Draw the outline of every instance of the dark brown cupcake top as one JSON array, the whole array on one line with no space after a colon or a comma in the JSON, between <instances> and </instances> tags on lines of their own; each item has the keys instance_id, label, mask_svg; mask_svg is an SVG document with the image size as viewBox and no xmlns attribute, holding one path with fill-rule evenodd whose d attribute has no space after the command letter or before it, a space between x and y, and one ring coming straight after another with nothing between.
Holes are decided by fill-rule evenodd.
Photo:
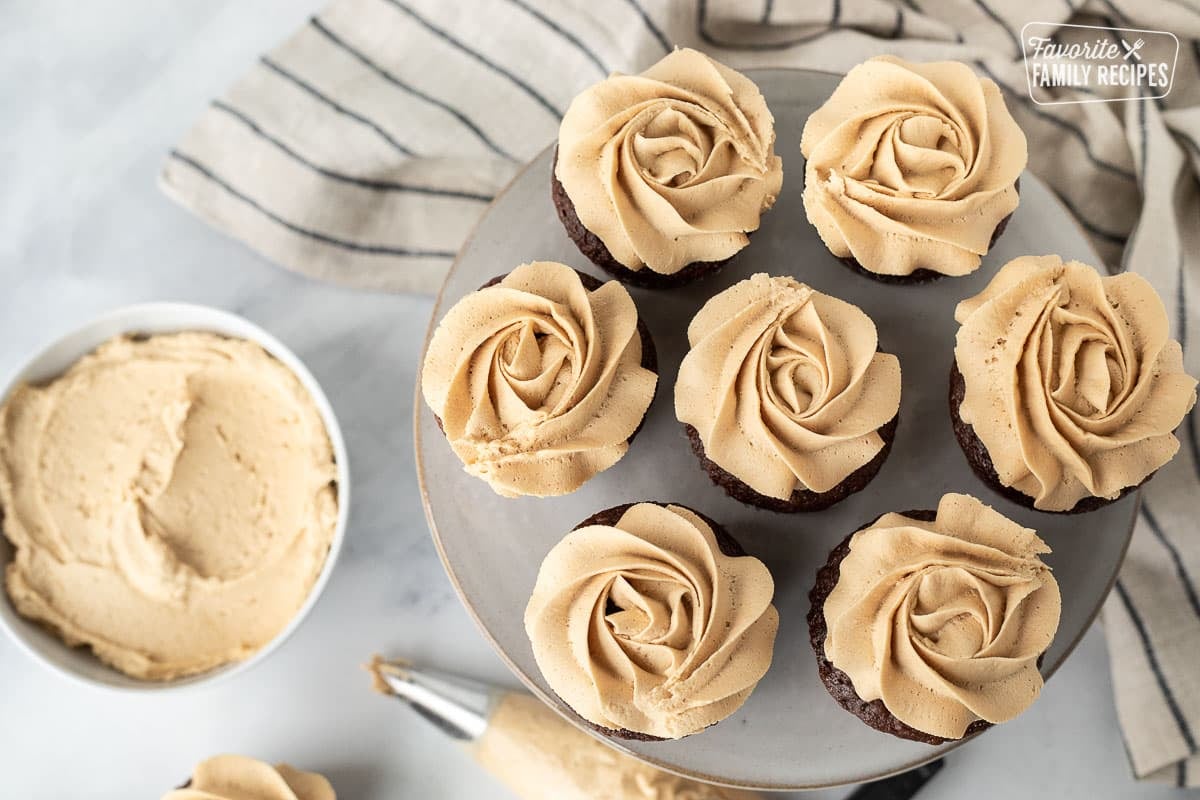
<instances>
[{"instance_id":1,"label":"dark brown cupcake top","mask_svg":"<svg viewBox=\"0 0 1200 800\"><path fill-rule=\"evenodd\" d=\"M702 516L682 506L640 502L625 509L613 524L590 524L572 531L544 558L525 616L525 625L539 668L555 693L580 716L599 727L673 739L692 734L727 717L743 704L770 665L779 616L771 603L774 587L768 568L754 557L726 555L712 526Z\"/></svg>"},{"instance_id":2,"label":"dark brown cupcake top","mask_svg":"<svg viewBox=\"0 0 1200 800\"><path fill-rule=\"evenodd\" d=\"M518 267L498 282L465 296L446 313L432 336L422 369L421 386L424 398L468 472L487 481L498 494L548 496L570 493L596 474L616 463L628 449L628 441L639 427L654 394L658 376L643 365L643 344L637 309L627 290L614 281L596 287L568 266L554 262L535 262Z\"/></svg>"},{"instance_id":3,"label":"dark brown cupcake top","mask_svg":"<svg viewBox=\"0 0 1200 800\"><path fill-rule=\"evenodd\" d=\"M858 697L869 703L878 700L902 723L931 736L958 740L975 721L1004 722L1023 712L1040 693L1042 682L1037 663L1057 631L1061 605L1057 583L1039 556L1050 551L1038 536L968 495L945 494L932 522L889 513L851 537L849 551L840 563L837 584L824 600L823 609L827 631L823 648L825 657L851 680Z\"/></svg>"},{"instance_id":4,"label":"dark brown cupcake top","mask_svg":"<svg viewBox=\"0 0 1200 800\"><path fill-rule=\"evenodd\" d=\"M1019 257L1001 268L982 292L959 303L954 316L961 326L956 339L956 362L965 384L958 416L984 445L999 481L1032 499L1035 509L1067 512L1090 498L1114 499L1167 463L1180 447L1173 432L1196 402L1196 380L1185 372L1180 344L1169 337L1169 319L1161 300L1147 280L1132 273L1104 277L1092 266L1049 255Z\"/></svg>"},{"instance_id":5,"label":"dark brown cupcake top","mask_svg":"<svg viewBox=\"0 0 1200 800\"><path fill-rule=\"evenodd\" d=\"M782 186L782 160L774 153L774 120L759 90L747 77L692 49L682 49L672 52L640 75L615 74L586 89L573 101L563 119L559 134L556 174L584 227L598 237L615 260L630 270L673 275L692 263L722 261L746 246L748 232L758 229L761 213L773 204Z\"/></svg>"},{"instance_id":6,"label":"dark brown cupcake top","mask_svg":"<svg viewBox=\"0 0 1200 800\"><path fill-rule=\"evenodd\" d=\"M1015 184L1027 162L1026 138L1006 107L996 83L977 76L968 65L956 62L916 63L881 55L853 68L827 102L807 119L800 146L806 161L804 203L808 217L831 252L839 258L851 257L870 273L904 277L921 268L949 275L966 275L979 267L997 225L1018 206Z\"/></svg>"},{"instance_id":7,"label":"dark brown cupcake top","mask_svg":"<svg viewBox=\"0 0 1200 800\"><path fill-rule=\"evenodd\" d=\"M787 501L798 490L827 493L872 460L886 445L879 431L898 415L901 390L901 368L896 356L878 351L878 335L873 321L858 307L787 277L756 274L709 299L687 328L691 348L683 360L675 387L676 418L698 431L706 457L762 496Z\"/></svg>"}]
</instances>

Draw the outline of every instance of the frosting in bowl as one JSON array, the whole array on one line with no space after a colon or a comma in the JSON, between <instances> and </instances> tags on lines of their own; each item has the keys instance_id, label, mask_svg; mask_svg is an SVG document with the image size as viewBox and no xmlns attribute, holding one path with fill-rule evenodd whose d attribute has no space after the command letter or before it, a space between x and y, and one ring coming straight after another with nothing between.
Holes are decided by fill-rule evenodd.
<instances>
[{"instance_id":1,"label":"frosting in bowl","mask_svg":"<svg viewBox=\"0 0 1200 800\"><path fill-rule=\"evenodd\" d=\"M328 780L319 774L298 770L286 764L272 765L247 757L235 755L221 755L206 760L197 765L188 786L167 793L161 800L336 800L336 793Z\"/></svg>"},{"instance_id":2,"label":"frosting in bowl","mask_svg":"<svg viewBox=\"0 0 1200 800\"><path fill-rule=\"evenodd\" d=\"M534 262L516 268L499 283L466 296L449 310L430 339L421 377L422 393L467 472L487 481L496 493L507 497L560 495L572 492L590 478L615 464L625 453L653 397L657 374L643 367L637 310L628 292L613 280L590 292L574 269L555 262Z\"/></svg>"},{"instance_id":3,"label":"frosting in bowl","mask_svg":"<svg viewBox=\"0 0 1200 800\"><path fill-rule=\"evenodd\" d=\"M773 204L782 186L782 160L774 154L774 120L758 88L744 76L692 49L674 51L640 75L614 74L575 97L561 123L555 172L583 225L603 242L616 261L628 268L672 275L691 263L721 261L741 250L748 242L747 232L758 229L761 213Z\"/></svg>"},{"instance_id":4,"label":"frosting in bowl","mask_svg":"<svg viewBox=\"0 0 1200 800\"><path fill-rule=\"evenodd\" d=\"M754 557L728 557L720 551L714 531L702 517L682 506L642 503L629 507L615 525L589 525L570 532L544 559L524 618L538 665L553 690L583 718L603 728L632 731L669 740L686 736L724 719L741 706L770 665L779 616L771 603L774 586L768 569Z\"/></svg>"},{"instance_id":5,"label":"frosting in bowl","mask_svg":"<svg viewBox=\"0 0 1200 800\"><path fill-rule=\"evenodd\" d=\"M1133 272L1104 277L1088 265L1051 255L1018 257L1003 267L982 292L959 303L954 315L960 326L954 355L966 387L959 414L985 446L1001 482L1032 498L1036 509L1065 512L1087 497L1116 498L1125 487L1137 485L1174 456L1180 445L1173 432L1196 402L1196 380L1184 372L1181 346L1169 337L1169 322L1163 303L1147 281Z\"/></svg>"},{"instance_id":6,"label":"frosting in bowl","mask_svg":"<svg viewBox=\"0 0 1200 800\"><path fill-rule=\"evenodd\" d=\"M762 495L786 500L799 488L823 494L874 458L886 444L877 431L898 414L901 388L900 364L894 355L879 352L876 326L860 308L789 278L756 274L709 299L687 328L691 349L682 361L674 392L677 418L697 430L708 458Z\"/></svg>"},{"instance_id":7,"label":"frosting in bowl","mask_svg":"<svg viewBox=\"0 0 1200 800\"><path fill-rule=\"evenodd\" d=\"M1055 636L1062 607L1057 583L1040 557L1050 550L1038 536L970 496L949 493L941 499L933 523L890 512L851 537L849 552L841 562L838 582L828 596L823 607L827 628L824 653L832 664L850 677L857 694L865 701L881 700L892 715L918 731L950 739L961 738L971 723L981 719L998 724L1020 715L1039 695L1043 682L1036 663Z\"/></svg>"},{"instance_id":8,"label":"frosting in bowl","mask_svg":"<svg viewBox=\"0 0 1200 800\"><path fill-rule=\"evenodd\" d=\"M44 387L20 386L0 409L0 503L4 511L4 532L17 548L6 575L6 588L20 614L53 627L69 645L89 645L99 658L130 676L163 681L247 658L280 633L300 610L324 565L335 532L338 502L333 448L318 409L296 375L255 343L198 332L112 339Z\"/></svg>"},{"instance_id":9,"label":"frosting in bowl","mask_svg":"<svg viewBox=\"0 0 1200 800\"><path fill-rule=\"evenodd\" d=\"M866 270L888 276L908 276L919 268L957 277L977 270L998 225L1016 209L1019 200L1015 184L1027 162L1026 138L1007 110L1000 89L990 80L977 77L967 65L956 62L912 63L890 56L877 56L850 70L828 101L810 116L802 134L801 149L806 161L804 200L806 214L831 252L840 258L852 257Z\"/></svg>"}]
</instances>

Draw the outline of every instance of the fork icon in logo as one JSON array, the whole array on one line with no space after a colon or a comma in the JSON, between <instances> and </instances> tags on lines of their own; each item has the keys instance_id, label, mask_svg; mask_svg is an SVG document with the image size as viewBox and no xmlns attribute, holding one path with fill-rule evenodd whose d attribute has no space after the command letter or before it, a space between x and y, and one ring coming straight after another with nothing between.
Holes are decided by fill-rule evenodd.
<instances>
[{"instance_id":1,"label":"fork icon in logo","mask_svg":"<svg viewBox=\"0 0 1200 800\"><path fill-rule=\"evenodd\" d=\"M1124 60L1128 61L1131 57L1140 62L1143 60L1138 51L1145 45L1144 39L1138 38L1132 46L1122 38L1120 41L1125 50Z\"/></svg>"}]
</instances>

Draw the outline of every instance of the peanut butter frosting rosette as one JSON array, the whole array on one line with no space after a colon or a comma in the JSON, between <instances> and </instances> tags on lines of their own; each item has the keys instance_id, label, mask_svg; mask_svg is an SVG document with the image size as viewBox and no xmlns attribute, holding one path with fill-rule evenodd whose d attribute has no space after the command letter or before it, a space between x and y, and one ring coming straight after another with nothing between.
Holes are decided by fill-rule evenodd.
<instances>
[{"instance_id":1,"label":"peanut butter frosting rosette","mask_svg":"<svg viewBox=\"0 0 1200 800\"><path fill-rule=\"evenodd\" d=\"M1051 571L1039 558L1050 550L1038 536L968 495L945 494L931 522L892 512L850 537L847 552L835 568L836 583L822 603L826 633L822 654L838 670L848 675L861 701L881 701L893 717L918 732L948 740L978 730L980 721L999 724L1020 715L1038 696L1043 684L1037 663L1057 632L1061 608L1059 589Z\"/></svg>"},{"instance_id":2,"label":"peanut butter frosting rosette","mask_svg":"<svg viewBox=\"0 0 1200 800\"><path fill-rule=\"evenodd\" d=\"M336 793L328 780L319 774L298 770L286 764L272 765L248 757L233 755L223 755L208 759L197 766L189 783L184 787L167 793L161 800L336 800Z\"/></svg>"},{"instance_id":3,"label":"peanut butter frosting rosette","mask_svg":"<svg viewBox=\"0 0 1200 800\"><path fill-rule=\"evenodd\" d=\"M553 690L584 719L606 731L675 740L723 720L741 706L770 665L779 616L771 604L774 583L766 567L757 559L741 554L724 532L696 513L682 506L642 503L601 513L567 535L544 559L524 618L538 666Z\"/></svg>"},{"instance_id":4,"label":"peanut butter frosting rosette","mask_svg":"<svg viewBox=\"0 0 1200 800\"><path fill-rule=\"evenodd\" d=\"M804 203L807 214L830 251L839 258L851 259L869 273L895 277L912 276L918 269L956 277L977 269L1000 225L1018 206L1017 181L1027 162L1026 138L1006 108L999 88L990 80L977 77L967 65L958 62L912 63L890 56L878 56L852 69L825 104L810 116L802 133L801 150L806 159Z\"/></svg>"},{"instance_id":5,"label":"peanut butter frosting rosette","mask_svg":"<svg viewBox=\"0 0 1200 800\"><path fill-rule=\"evenodd\" d=\"M1139 485L1174 456L1180 445L1173 432L1196 402L1196 380L1184 372L1180 344L1169 338L1169 321L1162 302L1146 279L1128 272L1104 278L1090 266L1051 255L1019 257L1003 267L982 292L959 303L954 316L960 324L955 352L961 400L956 417L970 429L958 431L977 471L987 472L1044 511L1082 510L1094 498L1113 500L1129 487ZM976 458L970 446L974 437L987 451Z\"/></svg>"},{"instance_id":6,"label":"peanut butter frosting rosette","mask_svg":"<svg viewBox=\"0 0 1200 800\"><path fill-rule=\"evenodd\" d=\"M625 453L653 397L658 376L643 365L643 343L634 302L623 286L613 281L589 290L575 269L553 262L535 262L520 266L496 284L472 293L453 306L440 323L430 341L422 372L422 393L467 472L485 480L498 494L509 497L561 495L572 492L593 476L615 464Z\"/></svg>"},{"instance_id":7,"label":"peanut butter frosting rosette","mask_svg":"<svg viewBox=\"0 0 1200 800\"><path fill-rule=\"evenodd\" d=\"M896 356L879 352L875 325L860 308L791 279L757 274L708 300L687 328L690 348L681 365L675 389L676 416L697 435L705 457L734 479L766 498L789 502L797 492L829 493L878 457L889 443L880 432L898 415L902 374Z\"/></svg>"},{"instance_id":8,"label":"peanut butter frosting rosette","mask_svg":"<svg viewBox=\"0 0 1200 800\"><path fill-rule=\"evenodd\" d=\"M695 50L676 50L640 75L614 74L575 97L561 123L555 173L584 228L599 238L613 260L630 270L673 275L694 262L719 262L732 256L748 244L747 232L758 229L761 213L774 203L782 185L782 161L774 152L774 120L758 88L746 77Z\"/></svg>"}]
</instances>

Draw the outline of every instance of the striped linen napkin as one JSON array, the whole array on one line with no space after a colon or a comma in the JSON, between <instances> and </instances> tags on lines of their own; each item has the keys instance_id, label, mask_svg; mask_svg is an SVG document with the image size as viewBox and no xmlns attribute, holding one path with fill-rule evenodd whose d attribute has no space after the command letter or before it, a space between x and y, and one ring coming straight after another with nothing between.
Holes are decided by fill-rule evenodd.
<instances>
[{"instance_id":1,"label":"striped linen napkin","mask_svg":"<svg viewBox=\"0 0 1200 800\"><path fill-rule=\"evenodd\" d=\"M524 163L555 138L560 117L576 92L614 71L639 72L677 45L696 47L737 68L786 65L845 71L874 54L891 53L917 60L953 59L967 62L998 83L1030 142L1030 165L1078 218L1111 270L1133 269L1148 278L1165 298L1191 374L1200 373L1200 10L1197 0L1060 0L610 0L490 0L465 4L427 0L336 0L211 105L167 160L160 179L165 192L209 223L283 266L322 279L379 290L433 292L484 206ZM1183 452L1147 486L1130 553L1104 614L1118 711L1133 768L1139 777L1200 787L1200 538L1195 529L1200 491L1200 411L1194 411L1179 432ZM1031 20L1173 31L1181 40L1175 84L1166 100L1038 106L1029 97L1018 31Z\"/></svg>"}]
</instances>

